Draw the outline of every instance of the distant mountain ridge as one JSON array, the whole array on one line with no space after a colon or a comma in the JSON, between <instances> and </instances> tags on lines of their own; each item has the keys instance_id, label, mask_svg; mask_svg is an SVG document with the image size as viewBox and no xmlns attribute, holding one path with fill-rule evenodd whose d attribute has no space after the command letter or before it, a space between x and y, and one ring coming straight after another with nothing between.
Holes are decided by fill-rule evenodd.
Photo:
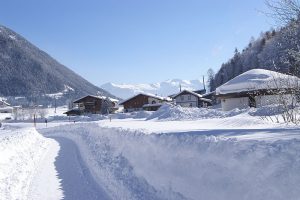
<instances>
[{"instance_id":1,"label":"distant mountain ridge","mask_svg":"<svg viewBox=\"0 0 300 200\"><path fill-rule=\"evenodd\" d=\"M74 72L58 62L46 53L33 45L20 35L5 27L0 25L0 96L40 96L48 94L58 93L64 91L66 87L72 88L72 95L67 98L76 97L87 94L91 94L102 93L100 94L114 97L104 90L92 84Z\"/></svg>"},{"instance_id":2,"label":"distant mountain ridge","mask_svg":"<svg viewBox=\"0 0 300 200\"><path fill-rule=\"evenodd\" d=\"M177 93L180 91L180 87L181 85L181 89L194 90L198 90L203 89L203 84L201 80L192 80L188 81L188 80L175 79L172 79L157 83L143 84L122 84L108 83L104 84L100 87L114 95L124 99L128 98L136 94L144 92L145 93L150 93L162 96L166 96Z\"/></svg>"}]
</instances>

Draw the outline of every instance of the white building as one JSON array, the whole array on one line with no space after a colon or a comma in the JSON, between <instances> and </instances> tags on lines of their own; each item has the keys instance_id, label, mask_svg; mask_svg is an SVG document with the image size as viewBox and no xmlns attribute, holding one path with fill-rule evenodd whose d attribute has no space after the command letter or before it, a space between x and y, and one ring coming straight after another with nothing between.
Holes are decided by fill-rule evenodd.
<instances>
[{"instance_id":1,"label":"white building","mask_svg":"<svg viewBox=\"0 0 300 200\"><path fill-rule=\"evenodd\" d=\"M300 79L294 76L287 75L272 71L261 69L252 69L236 77L222 85L216 89L216 93L217 97L221 100L222 109L225 111L231 110L235 108L241 109L251 107L259 107L272 104L279 104L284 103L291 104L296 101L296 96L294 95L296 91L295 88L299 88L300 83Z\"/></svg>"},{"instance_id":2,"label":"white building","mask_svg":"<svg viewBox=\"0 0 300 200\"><path fill-rule=\"evenodd\" d=\"M173 97L174 101L176 105L179 105L183 107L206 107L210 105L211 105L211 100L203 98L202 95L199 94L192 91L186 90L184 90L174 96Z\"/></svg>"},{"instance_id":3,"label":"white building","mask_svg":"<svg viewBox=\"0 0 300 200\"><path fill-rule=\"evenodd\" d=\"M13 108L8 103L1 99L0 100L0 113L12 113L13 112Z\"/></svg>"}]
</instances>

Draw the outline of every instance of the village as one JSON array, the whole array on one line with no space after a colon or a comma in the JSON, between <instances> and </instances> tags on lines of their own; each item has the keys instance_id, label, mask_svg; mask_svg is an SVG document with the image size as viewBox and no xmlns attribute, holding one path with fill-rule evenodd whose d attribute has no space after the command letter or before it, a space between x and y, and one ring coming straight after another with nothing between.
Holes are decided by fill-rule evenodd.
<instances>
[{"instance_id":1,"label":"village","mask_svg":"<svg viewBox=\"0 0 300 200\"><path fill-rule=\"evenodd\" d=\"M121 101L109 97L96 95L88 95L73 101L69 110L63 113L69 117L76 116L107 115L117 113L126 113L144 111L157 111L162 105L166 104L189 108L205 108L210 109L219 108L223 111L229 111L235 109L245 109L249 107L259 108L264 106L277 105L294 106L298 101L298 86L300 82L297 77L286 75L280 73L262 69L252 69L236 77L224 84L218 87L215 91L207 92L205 88L193 91L182 89L180 85L178 94L171 94L166 97L159 96L155 94L144 93L140 93ZM24 112L21 106L12 106L4 100L0 100L0 114L5 121L16 119L16 113ZM43 113L43 108L28 109L31 110L31 115L35 115L30 119L42 118L46 118L46 112Z\"/></svg>"}]
</instances>

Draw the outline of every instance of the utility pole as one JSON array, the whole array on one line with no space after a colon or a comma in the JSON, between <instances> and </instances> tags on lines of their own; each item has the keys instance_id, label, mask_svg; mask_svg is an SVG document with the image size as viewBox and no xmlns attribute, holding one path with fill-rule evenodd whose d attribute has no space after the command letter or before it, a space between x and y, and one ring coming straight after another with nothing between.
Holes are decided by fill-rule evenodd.
<instances>
[{"instance_id":1,"label":"utility pole","mask_svg":"<svg viewBox=\"0 0 300 200\"><path fill-rule=\"evenodd\" d=\"M54 113L56 114L56 113L57 101L56 103L57 99L56 101L56 96L54 96L55 98L55 109Z\"/></svg>"},{"instance_id":2,"label":"utility pole","mask_svg":"<svg viewBox=\"0 0 300 200\"><path fill-rule=\"evenodd\" d=\"M205 85L204 74L203 76L203 85L205 92L206 90Z\"/></svg>"}]
</instances>

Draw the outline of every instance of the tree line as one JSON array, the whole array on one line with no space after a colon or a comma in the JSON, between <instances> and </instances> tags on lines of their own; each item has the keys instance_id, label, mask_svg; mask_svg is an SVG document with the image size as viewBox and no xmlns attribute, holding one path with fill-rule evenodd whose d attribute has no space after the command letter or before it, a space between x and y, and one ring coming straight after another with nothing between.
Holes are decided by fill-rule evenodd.
<instances>
[{"instance_id":1,"label":"tree line","mask_svg":"<svg viewBox=\"0 0 300 200\"><path fill-rule=\"evenodd\" d=\"M277 1L266 1L266 4L269 6L271 15L284 24L279 28L270 30L262 33L259 37L255 39L252 37L248 45L244 49L240 51L236 48L233 57L228 60L227 62L222 64L220 68L216 73L210 68L207 73L208 77L208 84L212 92L215 88L223 84L242 73L252 69L258 68L271 70L300 77L300 72L299 68L300 64L300 20L299 18L300 14L299 10L294 9L300 7L296 0L279 0ZM297 11L291 12L292 8Z\"/></svg>"}]
</instances>

